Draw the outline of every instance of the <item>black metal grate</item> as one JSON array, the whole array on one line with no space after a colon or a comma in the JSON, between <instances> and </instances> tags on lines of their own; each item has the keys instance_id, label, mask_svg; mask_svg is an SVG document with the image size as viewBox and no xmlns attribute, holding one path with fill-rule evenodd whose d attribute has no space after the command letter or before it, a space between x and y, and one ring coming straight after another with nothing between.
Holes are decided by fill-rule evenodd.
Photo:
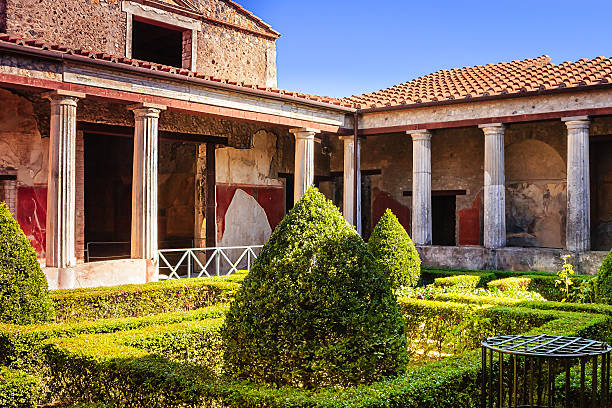
<instances>
[{"instance_id":1,"label":"black metal grate","mask_svg":"<svg viewBox=\"0 0 612 408\"><path fill-rule=\"evenodd\" d=\"M509 354L514 354L526 356L558 358L573 358L590 357L603 354L609 352L611 349L607 344L597 341L576 337L555 336L543 334L541 335L514 335L498 336L485 339L482 343L483 346L492 350Z\"/></svg>"},{"instance_id":2,"label":"black metal grate","mask_svg":"<svg viewBox=\"0 0 612 408\"><path fill-rule=\"evenodd\" d=\"M481 408L544 408L609 408L610 372L610 354L612 348L603 342L576 337L557 336L543 334L539 335L509 335L486 338L482 341Z\"/></svg>"}]
</instances>

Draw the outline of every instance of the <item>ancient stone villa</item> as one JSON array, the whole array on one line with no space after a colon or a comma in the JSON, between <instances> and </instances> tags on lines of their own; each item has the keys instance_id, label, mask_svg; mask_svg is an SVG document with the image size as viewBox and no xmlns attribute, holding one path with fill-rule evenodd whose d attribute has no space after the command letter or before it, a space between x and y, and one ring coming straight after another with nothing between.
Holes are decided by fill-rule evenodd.
<instances>
[{"instance_id":1,"label":"ancient stone villa","mask_svg":"<svg viewBox=\"0 0 612 408\"><path fill-rule=\"evenodd\" d=\"M231 0L49 0L43 8L34 0L5 0L0 8L0 201L6 201L39 254L52 287L67 288L158 280L159 248L188 248L263 244L285 213L312 183L339 205L346 217L367 238L385 208L391 208L412 236L427 265L458 268L486 268L555 271L560 253L571 250L579 270L593 273L612 239L612 58L601 58L553 64L548 56L437 72L381 91L338 99L276 89L276 30Z\"/></svg>"}]
</instances>

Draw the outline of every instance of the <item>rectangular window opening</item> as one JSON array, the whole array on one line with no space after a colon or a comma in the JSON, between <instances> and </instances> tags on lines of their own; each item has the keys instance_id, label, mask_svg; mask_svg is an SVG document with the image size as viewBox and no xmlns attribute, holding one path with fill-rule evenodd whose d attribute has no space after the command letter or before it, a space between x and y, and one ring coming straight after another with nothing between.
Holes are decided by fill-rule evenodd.
<instances>
[{"instance_id":1,"label":"rectangular window opening","mask_svg":"<svg viewBox=\"0 0 612 408\"><path fill-rule=\"evenodd\" d=\"M190 68L191 54L191 32L163 25L152 24L146 21L134 18L132 25L132 58L165 65L181 68ZM189 48L188 53L184 52L186 48Z\"/></svg>"}]
</instances>

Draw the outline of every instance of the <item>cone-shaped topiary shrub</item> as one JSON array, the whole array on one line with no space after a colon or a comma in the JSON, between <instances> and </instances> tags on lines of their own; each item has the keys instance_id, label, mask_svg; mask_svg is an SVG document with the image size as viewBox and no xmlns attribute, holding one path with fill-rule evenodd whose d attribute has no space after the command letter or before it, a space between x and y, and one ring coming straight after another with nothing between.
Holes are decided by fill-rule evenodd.
<instances>
[{"instance_id":1,"label":"cone-shaped topiary shrub","mask_svg":"<svg viewBox=\"0 0 612 408\"><path fill-rule=\"evenodd\" d=\"M47 281L37 260L36 254L30 243L4 203L0 203L0 321L8 323L23 324L52 321L54 317L52 302L49 295Z\"/></svg>"},{"instance_id":2,"label":"cone-shaped topiary shrub","mask_svg":"<svg viewBox=\"0 0 612 408\"><path fill-rule=\"evenodd\" d=\"M608 254L599 268L595 284L595 289L596 301L599 303L612 304L612 249Z\"/></svg>"},{"instance_id":3,"label":"cone-shaped topiary shrub","mask_svg":"<svg viewBox=\"0 0 612 408\"><path fill-rule=\"evenodd\" d=\"M311 388L333 385L347 385L372 382L403 371L407 361L404 327L395 297L387 280L377 267L375 260L358 234L343 219L338 209L315 188L311 188L278 225L247 276L229 310L222 333L225 347L224 358L227 373L235 377L263 383Z\"/></svg>"},{"instance_id":4,"label":"cone-shaped topiary shrub","mask_svg":"<svg viewBox=\"0 0 612 408\"><path fill-rule=\"evenodd\" d=\"M421 266L421 261L418 253L411 239L397 218L390 209L387 209L377 224L368 242L368 247L372 252L380 268L389 279L393 288L398 288L402 286L415 286L418 282L420 278Z\"/></svg>"}]
</instances>

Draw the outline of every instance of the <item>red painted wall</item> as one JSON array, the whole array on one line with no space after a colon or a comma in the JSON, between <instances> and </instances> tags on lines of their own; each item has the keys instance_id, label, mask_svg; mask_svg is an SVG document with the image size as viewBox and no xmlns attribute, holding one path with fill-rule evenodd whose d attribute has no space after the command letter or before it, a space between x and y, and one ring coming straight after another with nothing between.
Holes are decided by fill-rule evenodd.
<instances>
[{"instance_id":1,"label":"red painted wall","mask_svg":"<svg viewBox=\"0 0 612 408\"><path fill-rule=\"evenodd\" d=\"M284 187L280 186L235 185L223 184L216 185L217 203L217 240L221 240L225 231L225 215L237 189L241 189L254 198L264 210L271 228L274 229L282 219L285 213L285 194Z\"/></svg>"},{"instance_id":2,"label":"red painted wall","mask_svg":"<svg viewBox=\"0 0 612 408\"><path fill-rule=\"evenodd\" d=\"M474 200L472 208L464 209L459 211L459 245L480 245L480 210L481 204L480 195L477 195L475 200Z\"/></svg>"},{"instance_id":3,"label":"red painted wall","mask_svg":"<svg viewBox=\"0 0 612 408\"><path fill-rule=\"evenodd\" d=\"M400 203L391 197L391 195L374 187L373 194L374 198L372 206L372 218L374 227L378 222L386 210L386 209L390 209L395 215L404 228L405 228L409 235L411 234L411 217L410 208Z\"/></svg>"},{"instance_id":4,"label":"red painted wall","mask_svg":"<svg viewBox=\"0 0 612 408\"><path fill-rule=\"evenodd\" d=\"M17 199L17 220L29 240L37 253L38 257L42 258L45 256L46 240L46 219L47 189L46 185L39 187L19 187Z\"/></svg>"}]
</instances>

